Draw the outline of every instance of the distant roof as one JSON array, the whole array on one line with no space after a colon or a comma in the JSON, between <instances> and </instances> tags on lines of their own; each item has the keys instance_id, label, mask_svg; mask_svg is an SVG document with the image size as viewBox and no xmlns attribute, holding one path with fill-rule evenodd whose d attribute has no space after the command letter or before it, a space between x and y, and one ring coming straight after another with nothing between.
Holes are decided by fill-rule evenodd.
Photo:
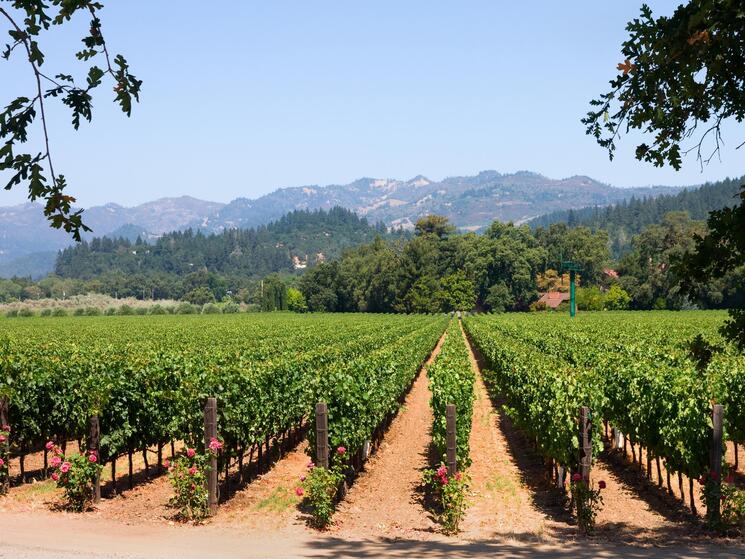
<instances>
[{"instance_id":1,"label":"distant roof","mask_svg":"<svg viewBox=\"0 0 745 559\"><path fill-rule=\"evenodd\" d=\"M570 299L570 294L565 292L548 292L543 294L538 301L539 302L545 303L546 306L554 309L558 307L561 303Z\"/></svg>"}]
</instances>

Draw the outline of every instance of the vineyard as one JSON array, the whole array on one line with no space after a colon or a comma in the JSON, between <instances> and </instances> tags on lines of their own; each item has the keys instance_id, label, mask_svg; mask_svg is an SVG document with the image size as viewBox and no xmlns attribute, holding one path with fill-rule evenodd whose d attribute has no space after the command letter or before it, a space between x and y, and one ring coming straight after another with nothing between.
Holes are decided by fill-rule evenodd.
<instances>
[{"instance_id":1,"label":"vineyard","mask_svg":"<svg viewBox=\"0 0 745 559\"><path fill-rule=\"evenodd\" d=\"M175 467L182 477L197 466L219 472L221 503L229 499L229 478L238 477L235 492L274 466L268 456L302 452L311 463L309 472L300 472L297 496L315 504L324 499L324 526L333 522L333 510L356 478L381 465L368 459L384 446L402 409L408 414L410 393L425 405L415 413L431 419L421 429L429 449L406 449L405 438L396 451L429 457L412 469L421 484L422 471L438 500L437 513L446 533L456 533L468 516L471 483L485 491L494 483L471 478L474 428L484 437L490 427L475 424L477 385L488 389L492 401L480 402L482 422L504 413L544 460L548 485L580 496L575 477L586 459L588 468L612 450L630 450L632 463L646 461L647 476L677 493L690 508L701 502L697 481L707 488L713 472L713 407L723 406L721 452L745 444L745 358L728 347L717 333L726 316L719 312L583 313L576 318L544 313L466 316L461 320L446 315L290 314L36 318L24 321L4 321L0 342L0 394L7 423L2 451L14 470L0 464L0 474L13 490L31 479L57 475L68 446L86 450L114 483L103 497L108 500L126 476L131 489L140 458L157 475ZM469 343L482 359L479 370L472 367ZM95 418L100 437L91 448L91 418ZM122 460L129 461L128 471L116 471ZM34 457L34 468L26 468L27 457ZM524 452L513 443L506 452ZM200 489L188 497L206 498ZM490 462L478 456L481 470ZM588 439L582 444L584 420Z\"/></svg>"},{"instance_id":2,"label":"vineyard","mask_svg":"<svg viewBox=\"0 0 745 559\"><path fill-rule=\"evenodd\" d=\"M202 449L203 408L207 397L217 397L219 432L225 443L222 463L266 450L271 440L301 428L311 417L315 402L325 399L331 411L331 441L357 450L389 414L397 408L399 398L439 338L446 323L445 317L332 315L321 319L290 316L276 317L246 317L149 318L34 321L6 330L0 340L0 393L8 398L13 451L22 455L43 448L45 441L54 440L64 447L68 440L84 440L88 431L88 417L98 415L101 424L100 457L103 464L119 456L157 447L160 462L161 450L177 440Z\"/></svg>"},{"instance_id":3,"label":"vineyard","mask_svg":"<svg viewBox=\"0 0 745 559\"><path fill-rule=\"evenodd\" d=\"M661 460L666 468L668 488L671 474L688 477L690 503L695 509L694 480L705 479L711 470L712 402L724 407L724 442L743 443L745 368L742 356L724 351L710 357L698 359L691 340L699 334L713 346L725 346L716 333L724 318L720 313L620 313L584 315L581 320L570 321L564 316L542 317L519 315L504 317L479 316L467 319L464 326L490 365L486 380L507 397L507 413L534 439L543 454L568 470L577 468L577 418L579 405L590 408L596 428L591 432L594 454L603 449L601 425L609 426L630 444L634 458L646 448L648 476L654 459L661 484Z\"/></svg>"}]
</instances>

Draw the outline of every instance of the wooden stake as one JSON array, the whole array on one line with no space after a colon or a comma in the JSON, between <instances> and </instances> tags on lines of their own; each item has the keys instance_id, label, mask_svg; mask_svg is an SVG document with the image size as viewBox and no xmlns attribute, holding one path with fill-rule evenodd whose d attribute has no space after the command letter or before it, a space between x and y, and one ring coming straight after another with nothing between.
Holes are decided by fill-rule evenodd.
<instances>
[{"instance_id":1,"label":"wooden stake","mask_svg":"<svg viewBox=\"0 0 745 559\"><path fill-rule=\"evenodd\" d=\"M453 403L446 406L446 454L448 475L453 476L457 473L457 444L456 421L456 407Z\"/></svg>"},{"instance_id":2,"label":"wooden stake","mask_svg":"<svg viewBox=\"0 0 745 559\"><path fill-rule=\"evenodd\" d=\"M9 402L7 396L2 396L0 399L0 427L4 425L9 425L10 422L9 417ZM7 440L0 444L0 455L6 462L9 461L9 440ZM5 475L0 478L0 495L6 494L9 490L9 475ZM9 465L6 465L9 471Z\"/></svg>"},{"instance_id":3,"label":"wooden stake","mask_svg":"<svg viewBox=\"0 0 745 559\"><path fill-rule=\"evenodd\" d=\"M738 443L734 441L734 467L735 471L737 471L739 467L739 462Z\"/></svg>"},{"instance_id":4,"label":"wooden stake","mask_svg":"<svg viewBox=\"0 0 745 559\"><path fill-rule=\"evenodd\" d=\"M208 449L210 440L217 437L217 402L215 397L207 398L204 410L204 433L205 449ZM217 463L217 456L211 452L210 465L210 469L207 476L208 502L210 516L217 512L218 504L218 497L217 492L218 488L217 479L218 474Z\"/></svg>"},{"instance_id":5,"label":"wooden stake","mask_svg":"<svg viewBox=\"0 0 745 559\"><path fill-rule=\"evenodd\" d=\"M661 465L659 456L655 457L658 480L658 486L661 487L663 486L663 481L661 469Z\"/></svg>"},{"instance_id":6,"label":"wooden stake","mask_svg":"<svg viewBox=\"0 0 745 559\"><path fill-rule=\"evenodd\" d=\"M98 460L101 459L99 450L100 448L100 425L98 416L91 416L88 421L89 433L88 432L87 448L88 452L95 455ZM93 502L96 503L100 502L101 497L100 476L100 471L96 476L93 482Z\"/></svg>"},{"instance_id":7,"label":"wooden stake","mask_svg":"<svg viewBox=\"0 0 745 559\"><path fill-rule=\"evenodd\" d=\"M690 505L691 509L694 514L697 514L697 510L695 502L694 493L694 484L693 479L689 477L689 491Z\"/></svg>"},{"instance_id":8,"label":"wooden stake","mask_svg":"<svg viewBox=\"0 0 745 559\"><path fill-rule=\"evenodd\" d=\"M721 489L722 459L723 435L723 417L724 411L723 406L719 404L714 404L712 411L712 433L710 455L710 467L712 475L710 481L713 485L713 492L709 503L707 503L707 515L711 523L717 523L721 518L721 501L720 503Z\"/></svg>"},{"instance_id":9,"label":"wooden stake","mask_svg":"<svg viewBox=\"0 0 745 559\"><path fill-rule=\"evenodd\" d=\"M329 464L328 428L328 411L326 403L320 402L316 404L316 462L319 467L328 468Z\"/></svg>"},{"instance_id":10,"label":"wooden stake","mask_svg":"<svg viewBox=\"0 0 745 559\"><path fill-rule=\"evenodd\" d=\"M128 452L128 460L129 470L128 475L129 489L133 489L133 451L130 449Z\"/></svg>"},{"instance_id":11,"label":"wooden stake","mask_svg":"<svg viewBox=\"0 0 745 559\"><path fill-rule=\"evenodd\" d=\"M679 472L677 474L678 479L679 491L681 495L681 499L684 505L685 503L685 495L683 483L682 474L683 473Z\"/></svg>"},{"instance_id":12,"label":"wooden stake","mask_svg":"<svg viewBox=\"0 0 745 559\"><path fill-rule=\"evenodd\" d=\"M590 409L585 406L581 406L579 414L579 472L584 482L589 486L590 478L590 473L592 462L592 423L590 417Z\"/></svg>"},{"instance_id":13,"label":"wooden stake","mask_svg":"<svg viewBox=\"0 0 745 559\"><path fill-rule=\"evenodd\" d=\"M117 495L117 491L116 468L116 455L111 460L111 467L112 489L112 495L115 496Z\"/></svg>"}]
</instances>

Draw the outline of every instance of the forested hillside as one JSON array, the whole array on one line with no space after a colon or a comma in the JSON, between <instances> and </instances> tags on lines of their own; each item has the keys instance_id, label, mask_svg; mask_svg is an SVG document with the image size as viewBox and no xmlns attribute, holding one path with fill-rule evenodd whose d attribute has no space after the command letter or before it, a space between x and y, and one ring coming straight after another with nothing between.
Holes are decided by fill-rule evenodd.
<instances>
[{"instance_id":1,"label":"forested hillside","mask_svg":"<svg viewBox=\"0 0 745 559\"><path fill-rule=\"evenodd\" d=\"M96 282L95 290L110 294L161 297L180 297L194 287L204 285L204 278L211 278L207 282L217 297L228 290L237 291L246 281L277 272L290 273L322 261L339 257L345 248L373 241L377 237L398 237L404 233L388 234L383 224L371 225L351 211L341 208L334 208L328 211L295 211L268 225L250 229L226 231L208 235L190 230L165 234L150 245L142 240L99 238L67 248L59 254L55 268L56 274L64 278ZM216 282L224 286L218 288Z\"/></svg>"},{"instance_id":2,"label":"forested hillside","mask_svg":"<svg viewBox=\"0 0 745 559\"><path fill-rule=\"evenodd\" d=\"M546 227L551 224L563 222L572 227L581 225L596 229L604 229L608 232L612 254L617 257L630 249L632 238L650 225L662 223L666 214L670 212L686 212L693 220L705 220L710 211L737 204L739 188L745 181L745 177L705 184L697 189L688 189L676 194L641 198L633 197L613 205L605 207L594 206L576 210L565 210L549 213L530 221L532 227Z\"/></svg>"}]
</instances>

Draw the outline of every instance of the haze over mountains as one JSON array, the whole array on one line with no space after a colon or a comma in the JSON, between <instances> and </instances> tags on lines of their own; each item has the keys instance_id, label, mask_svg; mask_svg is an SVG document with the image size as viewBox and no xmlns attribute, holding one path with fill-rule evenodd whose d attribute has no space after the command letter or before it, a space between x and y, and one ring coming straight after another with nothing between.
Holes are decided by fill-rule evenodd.
<instances>
[{"instance_id":1,"label":"haze over mountains","mask_svg":"<svg viewBox=\"0 0 745 559\"><path fill-rule=\"evenodd\" d=\"M330 209L338 205L353 210L373 223L382 220L387 226L411 228L419 217L433 213L446 215L461 229L476 230L496 220L522 222L549 212L596 205L600 206L635 197L675 193L681 189L672 187L628 188L612 187L582 175L557 180L527 171L512 174L484 171L475 176L453 177L434 182L421 175L409 180L363 178L346 185L312 186L282 188L256 199L238 198L227 204L199 200L191 197L164 198L130 208L113 203L86 209L84 222L94 230L86 236L117 236L154 238L166 232L191 228L214 232L235 228L246 228L269 223L296 209ZM52 269L55 252L72 244L67 234L49 228L39 204L26 204L0 208L0 276L19 274L40 275Z\"/></svg>"}]
</instances>

